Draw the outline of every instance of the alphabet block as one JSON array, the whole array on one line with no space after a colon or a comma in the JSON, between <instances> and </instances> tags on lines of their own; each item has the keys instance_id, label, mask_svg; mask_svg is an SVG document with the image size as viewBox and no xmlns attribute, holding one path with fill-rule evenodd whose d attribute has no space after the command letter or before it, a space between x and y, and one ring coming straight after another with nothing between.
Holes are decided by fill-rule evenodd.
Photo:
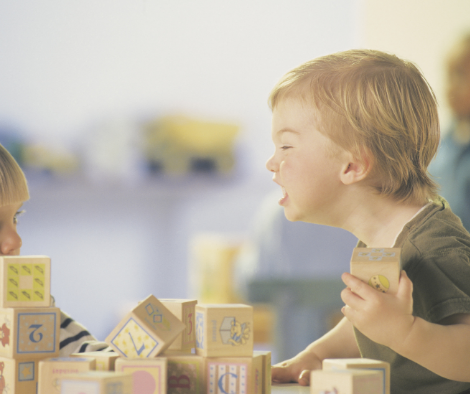
<instances>
[{"instance_id":1,"label":"alphabet block","mask_svg":"<svg viewBox=\"0 0 470 394\"><path fill-rule=\"evenodd\" d=\"M310 394L323 394L327 393L334 394L382 394L383 390L383 384L382 375L379 371L367 370L361 370L350 369L346 370L315 370L311 372L310 379Z\"/></svg>"},{"instance_id":2,"label":"alphabet block","mask_svg":"<svg viewBox=\"0 0 470 394\"><path fill-rule=\"evenodd\" d=\"M0 309L0 357L23 359L55 357L59 355L60 310L57 308L50 307L48 308L12 308Z\"/></svg>"},{"instance_id":3,"label":"alphabet block","mask_svg":"<svg viewBox=\"0 0 470 394\"><path fill-rule=\"evenodd\" d=\"M178 335L168 349L173 350L190 350L195 347L195 307L197 303L197 300L183 299L176 299L172 300L168 299L160 299L163 305L180 320L185 324L186 328L182 333Z\"/></svg>"},{"instance_id":4,"label":"alphabet block","mask_svg":"<svg viewBox=\"0 0 470 394\"><path fill-rule=\"evenodd\" d=\"M119 357L116 361L115 368L117 372L129 373L133 375L133 393L158 394L166 394L167 386L167 359L162 357L144 359L140 358L136 358L132 359Z\"/></svg>"},{"instance_id":5,"label":"alphabet block","mask_svg":"<svg viewBox=\"0 0 470 394\"><path fill-rule=\"evenodd\" d=\"M261 379L262 383L262 387L261 394L271 394L271 384L272 380L271 373L271 352L267 351L255 350L253 353L254 357L260 355L262 358L262 374Z\"/></svg>"},{"instance_id":6,"label":"alphabet block","mask_svg":"<svg viewBox=\"0 0 470 394\"><path fill-rule=\"evenodd\" d=\"M396 294L401 270L400 263L401 248L355 248L352 255L350 267L351 274L357 277L377 290L385 293Z\"/></svg>"},{"instance_id":7,"label":"alphabet block","mask_svg":"<svg viewBox=\"0 0 470 394\"><path fill-rule=\"evenodd\" d=\"M95 369L95 360L92 358L81 357L83 358L71 357L60 357L58 358L48 358L39 362L39 375L38 394L61 394L60 380L63 376L88 371Z\"/></svg>"},{"instance_id":8,"label":"alphabet block","mask_svg":"<svg viewBox=\"0 0 470 394\"><path fill-rule=\"evenodd\" d=\"M206 394L228 393L235 394L261 394L262 390L262 355L256 355L251 357L213 358L205 358L206 386Z\"/></svg>"},{"instance_id":9,"label":"alphabet block","mask_svg":"<svg viewBox=\"0 0 470 394\"><path fill-rule=\"evenodd\" d=\"M50 258L46 256L2 256L0 259L0 283L1 287L0 296L0 308L25 307L47 307L51 305L50 286Z\"/></svg>"},{"instance_id":10,"label":"alphabet block","mask_svg":"<svg viewBox=\"0 0 470 394\"><path fill-rule=\"evenodd\" d=\"M168 361L167 387L167 394L204 394L204 359L200 356L183 353L177 354L174 352L170 355L164 354Z\"/></svg>"},{"instance_id":11,"label":"alphabet block","mask_svg":"<svg viewBox=\"0 0 470 394\"><path fill-rule=\"evenodd\" d=\"M176 317L158 300L152 294L143 301L138 304L113 330L105 340L117 352L122 356L132 358L139 358L155 357L169 347L178 335L185 329L185 325Z\"/></svg>"},{"instance_id":12,"label":"alphabet block","mask_svg":"<svg viewBox=\"0 0 470 394\"><path fill-rule=\"evenodd\" d=\"M251 357L253 353L253 307L241 304L201 304L196 306L196 354L206 357Z\"/></svg>"},{"instance_id":13,"label":"alphabet block","mask_svg":"<svg viewBox=\"0 0 470 394\"><path fill-rule=\"evenodd\" d=\"M30 360L22 359L23 360L0 357L0 393L16 394L35 393L38 380L38 364L39 360L35 359Z\"/></svg>"},{"instance_id":14,"label":"alphabet block","mask_svg":"<svg viewBox=\"0 0 470 394\"><path fill-rule=\"evenodd\" d=\"M90 357L96 360L96 365L95 370L102 371L115 371L115 360L121 356L117 352L98 351L94 351L92 352L74 353L69 356L72 357L79 357L77 358Z\"/></svg>"},{"instance_id":15,"label":"alphabet block","mask_svg":"<svg viewBox=\"0 0 470 394\"><path fill-rule=\"evenodd\" d=\"M351 359L325 359L322 364L323 370L335 370L358 369L364 369L378 371L381 373L383 390L379 393L384 394L390 394L390 364L382 361L364 358L355 358Z\"/></svg>"},{"instance_id":16,"label":"alphabet block","mask_svg":"<svg viewBox=\"0 0 470 394\"><path fill-rule=\"evenodd\" d=\"M67 376L60 379L61 389L61 394L133 394L133 376L130 374L107 371L90 371Z\"/></svg>"}]
</instances>

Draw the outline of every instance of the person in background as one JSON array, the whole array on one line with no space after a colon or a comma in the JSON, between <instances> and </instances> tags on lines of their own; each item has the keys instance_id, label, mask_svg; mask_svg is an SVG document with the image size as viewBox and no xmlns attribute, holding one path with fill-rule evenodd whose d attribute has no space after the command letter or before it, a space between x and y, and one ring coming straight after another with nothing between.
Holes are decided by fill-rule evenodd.
<instances>
[{"instance_id":1,"label":"person in background","mask_svg":"<svg viewBox=\"0 0 470 394\"><path fill-rule=\"evenodd\" d=\"M460 39L452 48L448 56L446 64L447 74L447 98L452 114L452 121L448 131L443 137L436 157L429 166L429 171L440 185L440 193L448 202L453 212L460 217L465 228L470 232L470 32Z\"/></svg>"},{"instance_id":2,"label":"person in background","mask_svg":"<svg viewBox=\"0 0 470 394\"><path fill-rule=\"evenodd\" d=\"M0 144L0 255L5 256L15 256L20 255L20 251L22 244L22 240L17 231L18 218L24 211L21 210L23 203L29 200L29 192L25 176L19 165L8 151ZM110 351L111 349L106 343L98 341L95 337L88 332L85 327L73 319L61 310L60 339L60 349L59 356L64 357L77 352L100 351ZM52 297L52 306L55 306L54 298Z\"/></svg>"}]
</instances>

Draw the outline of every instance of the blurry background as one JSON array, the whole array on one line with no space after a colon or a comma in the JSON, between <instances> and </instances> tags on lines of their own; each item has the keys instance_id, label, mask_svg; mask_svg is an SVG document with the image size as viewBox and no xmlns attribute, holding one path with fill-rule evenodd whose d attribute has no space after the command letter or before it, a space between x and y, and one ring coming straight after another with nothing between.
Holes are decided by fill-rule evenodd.
<instances>
[{"instance_id":1,"label":"blurry background","mask_svg":"<svg viewBox=\"0 0 470 394\"><path fill-rule=\"evenodd\" d=\"M52 292L59 306L78 320L100 339L104 339L125 312L150 293L158 297L212 299L204 276L235 278L231 268L216 275L207 266L230 266L237 258L237 252L251 242L257 215L273 191L280 195L264 165L272 150L267 96L275 83L286 71L314 57L357 46L393 52L417 63L438 95L443 125L449 117L443 94L443 61L450 44L463 32L470 29L470 2L463 0L396 0L392 1L358 0L221 1L213 0L85 0L70 2L55 0L0 2L0 141L18 158L28 177L32 199L24 205L28 213L20 219L19 231L23 238L22 254L45 254L52 258ZM349 257L355 240L339 232L323 233L347 258L328 261L328 247L304 258L312 263L304 270L292 268L282 279L306 276L316 281L337 280L339 273L349 269ZM294 326L305 325L315 336L325 327L298 317L276 317L280 320L294 319ZM278 353L279 358L293 355L307 344L303 342ZM277 337L268 335L266 340L268 348ZM232 300L216 294L216 301ZM263 303L271 296L259 297ZM265 314L269 326L272 316Z\"/></svg>"}]
</instances>

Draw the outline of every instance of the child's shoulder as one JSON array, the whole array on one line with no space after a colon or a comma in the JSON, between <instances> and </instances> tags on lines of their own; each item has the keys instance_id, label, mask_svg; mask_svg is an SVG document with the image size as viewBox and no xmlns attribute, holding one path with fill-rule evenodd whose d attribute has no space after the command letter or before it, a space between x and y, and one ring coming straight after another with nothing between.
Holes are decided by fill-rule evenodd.
<instances>
[{"instance_id":1,"label":"child's shoulder","mask_svg":"<svg viewBox=\"0 0 470 394\"><path fill-rule=\"evenodd\" d=\"M413 221L409 223L408 232L403 239L402 249L413 248L416 252L423 256L438 255L446 255L450 250L465 255L470 259L470 234L463 226L461 220L452 211L450 206L444 198L438 197L421 212Z\"/></svg>"}]
</instances>

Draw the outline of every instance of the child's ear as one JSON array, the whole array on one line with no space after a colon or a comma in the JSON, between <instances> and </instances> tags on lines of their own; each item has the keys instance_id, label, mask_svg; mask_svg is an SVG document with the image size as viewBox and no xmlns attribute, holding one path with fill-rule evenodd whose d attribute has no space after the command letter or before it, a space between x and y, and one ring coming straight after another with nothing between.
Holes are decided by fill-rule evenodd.
<instances>
[{"instance_id":1,"label":"child's ear","mask_svg":"<svg viewBox=\"0 0 470 394\"><path fill-rule=\"evenodd\" d=\"M342 183L346 185L350 185L361 181L365 179L369 174L371 170L371 161L367 155L362 155L362 157L358 158L349 153L348 158L350 160L346 160L343 166L341 174L341 179Z\"/></svg>"}]
</instances>

